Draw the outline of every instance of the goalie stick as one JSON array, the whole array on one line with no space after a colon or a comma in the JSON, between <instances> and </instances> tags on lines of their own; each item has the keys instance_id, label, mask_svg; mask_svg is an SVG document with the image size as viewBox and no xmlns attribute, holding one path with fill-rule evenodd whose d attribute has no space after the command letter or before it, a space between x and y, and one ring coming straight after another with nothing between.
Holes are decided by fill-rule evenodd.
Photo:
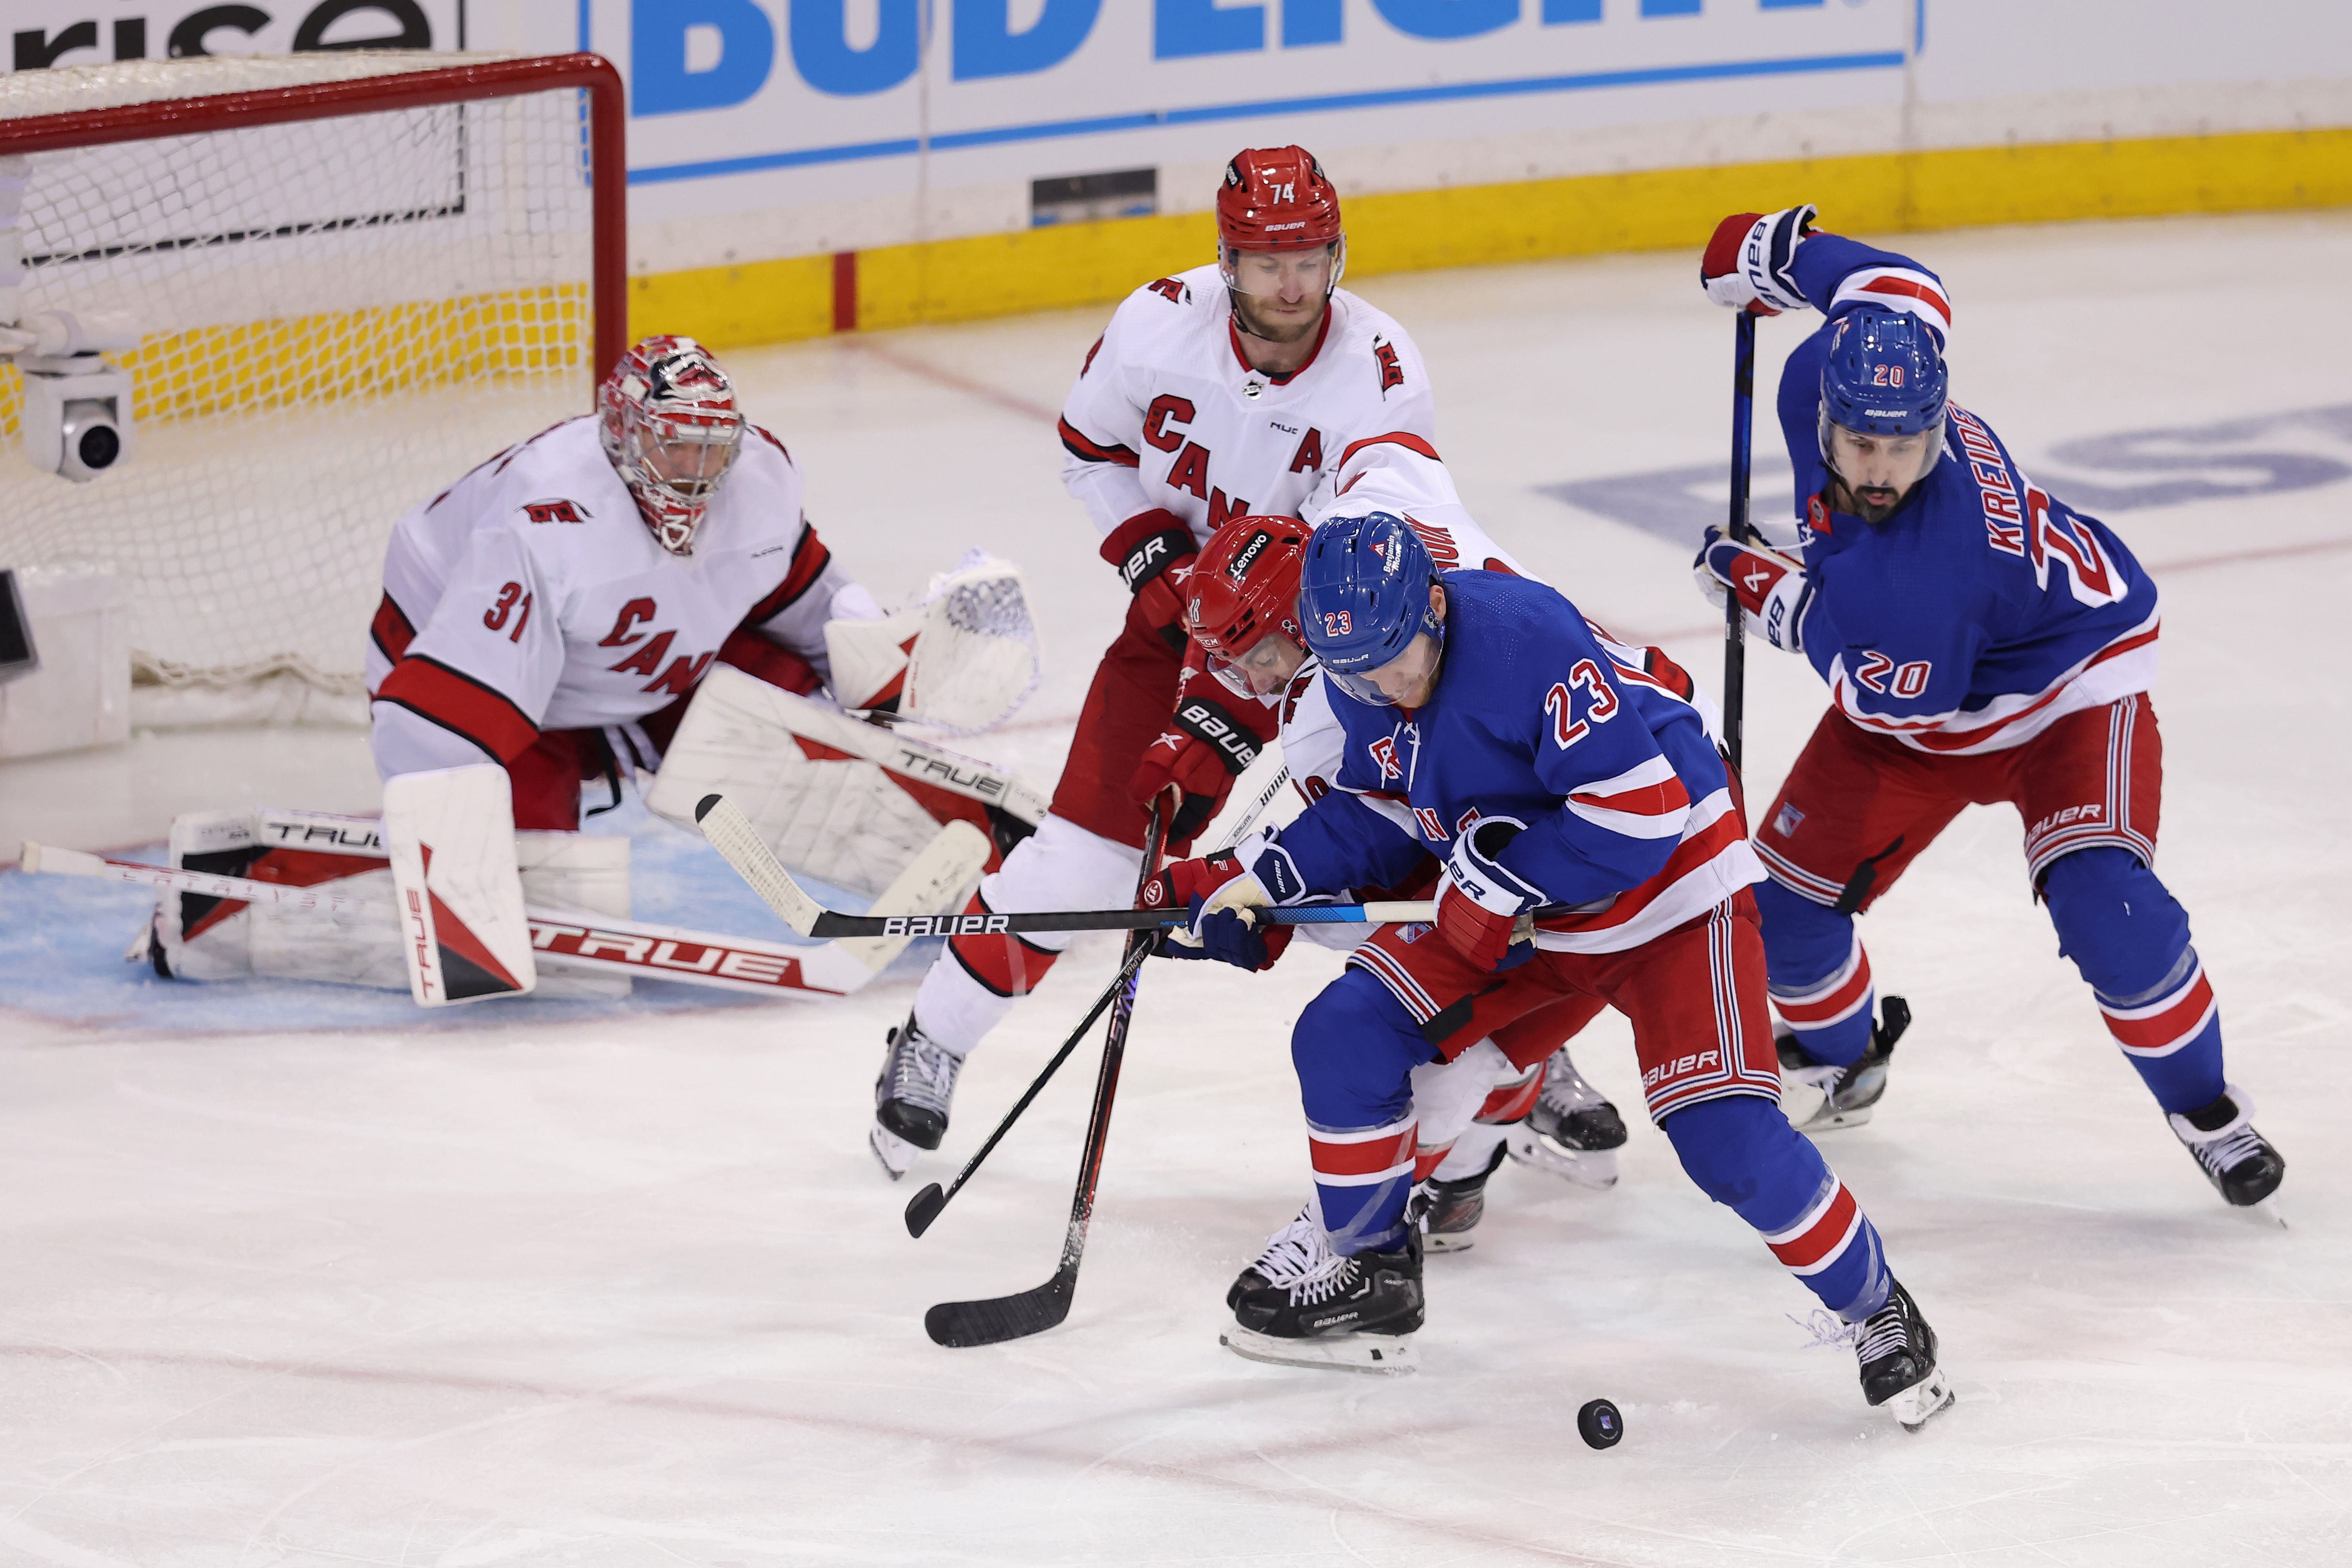
<instances>
[{"instance_id":1,"label":"goalie stick","mask_svg":"<svg viewBox=\"0 0 2352 1568\"><path fill-rule=\"evenodd\" d=\"M920 1237L1050 1080L1152 949L1148 942L1130 952L1125 963L1064 1043L989 1136L943 1191L938 1183L928 1184L909 1200L904 1217L910 1237ZM1228 837L1227 848L1248 836L1279 791L1291 782L1286 767L1277 767L1271 781L1257 794Z\"/></svg>"},{"instance_id":2,"label":"goalie stick","mask_svg":"<svg viewBox=\"0 0 2352 1568\"><path fill-rule=\"evenodd\" d=\"M1111 1015L1083 1150L1079 1174L1056 1271L1045 1284L1007 1297L934 1304L925 1315L925 1329L933 1342L948 1348L968 1348L1034 1335L1061 1324L1070 1310L1091 1217L1111 1111L1135 998L1137 975L1129 972L1121 983ZM1164 800L1153 801L1138 880L1138 892L1158 870L1167 820ZM1129 937L1125 964L1135 969L1154 941L1150 932L1137 930Z\"/></svg>"},{"instance_id":3,"label":"goalie stick","mask_svg":"<svg viewBox=\"0 0 2352 1568\"><path fill-rule=\"evenodd\" d=\"M815 940L894 936L919 937L1097 931L1150 931L1191 923L1188 910L1108 910L858 916L831 910L803 890L771 851L740 809L715 793L698 802L695 816L706 837L796 933ZM1271 924L1367 923L1430 923L1437 918L1434 900L1390 900L1366 903L1257 907L1253 913Z\"/></svg>"}]
</instances>

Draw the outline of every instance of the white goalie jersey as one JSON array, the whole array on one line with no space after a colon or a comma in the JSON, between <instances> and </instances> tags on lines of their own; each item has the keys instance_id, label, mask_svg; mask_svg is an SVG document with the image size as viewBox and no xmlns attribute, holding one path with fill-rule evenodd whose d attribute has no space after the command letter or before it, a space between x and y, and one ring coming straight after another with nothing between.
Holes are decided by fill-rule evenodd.
<instances>
[{"instance_id":1,"label":"white goalie jersey","mask_svg":"<svg viewBox=\"0 0 2352 1568\"><path fill-rule=\"evenodd\" d=\"M756 426L748 428L738 460L711 500L687 557L662 550L602 447L594 417L564 421L484 464L397 523L385 560L385 593L373 626L367 662L379 770L385 774L516 758L545 731L629 725L687 696L739 630L803 661L810 688L830 673L824 624L838 617L877 617L880 609L835 562L802 513L803 479L783 446Z\"/></svg>"}]
</instances>

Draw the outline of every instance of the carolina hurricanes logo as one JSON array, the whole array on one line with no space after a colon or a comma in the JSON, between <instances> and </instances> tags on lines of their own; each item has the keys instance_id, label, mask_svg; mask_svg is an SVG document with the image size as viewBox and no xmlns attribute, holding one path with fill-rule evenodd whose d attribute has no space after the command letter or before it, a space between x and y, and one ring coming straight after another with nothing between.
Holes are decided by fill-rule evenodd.
<instances>
[{"instance_id":1,"label":"carolina hurricanes logo","mask_svg":"<svg viewBox=\"0 0 2352 1568\"><path fill-rule=\"evenodd\" d=\"M1393 736L1383 736L1370 742L1368 749L1380 769L1383 779L1401 779L1403 771L1398 756Z\"/></svg>"}]
</instances>

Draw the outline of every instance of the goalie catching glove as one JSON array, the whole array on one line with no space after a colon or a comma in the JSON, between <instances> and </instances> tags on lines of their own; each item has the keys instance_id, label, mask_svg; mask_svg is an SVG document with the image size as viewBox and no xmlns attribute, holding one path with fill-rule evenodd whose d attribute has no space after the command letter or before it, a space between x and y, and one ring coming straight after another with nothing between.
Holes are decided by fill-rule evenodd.
<instances>
[{"instance_id":1,"label":"goalie catching glove","mask_svg":"<svg viewBox=\"0 0 2352 1568\"><path fill-rule=\"evenodd\" d=\"M1812 604L1813 585L1801 561L1768 545L1735 543L1710 525L1694 565L1695 578L1709 601L1721 608L1727 590L1738 595L1748 631L1784 651L1801 652L1801 621Z\"/></svg>"},{"instance_id":2,"label":"goalie catching glove","mask_svg":"<svg viewBox=\"0 0 2352 1568\"><path fill-rule=\"evenodd\" d=\"M958 733L978 733L1002 724L1036 689L1039 648L1018 568L976 549L967 552L950 572L935 575L920 603L877 619L836 619L824 627L833 690L845 709L893 714Z\"/></svg>"}]
</instances>

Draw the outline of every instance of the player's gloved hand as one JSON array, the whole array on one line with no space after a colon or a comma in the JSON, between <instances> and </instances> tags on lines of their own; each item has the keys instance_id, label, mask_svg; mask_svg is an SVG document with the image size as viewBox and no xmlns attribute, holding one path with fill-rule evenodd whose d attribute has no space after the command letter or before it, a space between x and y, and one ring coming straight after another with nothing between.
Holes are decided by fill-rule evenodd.
<instances>
[{"instance_id":1,"label":"player's gloved hand","mask_svg":"<svg viewBox=\"0 0 2352 1568\"><path fill-rule=\"evenodd\" d=\"M1703 593L1720 608L1727 590L1738 595L1748 631L1784 651L1801 651L1801 621L1811 604L1813 586L1801 561L1766 544L1737 544L1710 525L1694 563L1694 574Z\"/></svg>"},{"instance_id":2,"label":"player's gloved hand","mask_svg":"<svg viewBox=\"0 0 2352 1568\"><path fill-rule=\"evenodd\" d=\"M1752 314L1767 317L1810 304L1794 279L1791 265L1800 241L1811 231L1817 209L1808 204L1768 215L1740 214L1722 219L1705 249L1700 270L1703 289L1712 301L1728 308L1743 308Z\"/></svg>"},{"instance_id":3,"label":"player's gloved hand","mask_svg":"<svg viewBox=\"0 0 2352 1568\"><path fill-rule=\"evenodd\" d=\"M1497 858L1526 826L1514 818L1497 817L1480 821L1454 842L1439 883L1436 930L1445 940L1483 973L1513 967L1533 957L1532 923L1527 913L1546 901L1543 890L1503 868Z\"/></svg>"},{"instance_id":4,"label":"player's gloved hand","mask_svg":"<svg viewBox=\"0 0 2352 1568\"><path fill-rule=\"evenodd\" d=\"M1103 558L1117 568L1133 597L1129 609L1129 623L1155 636L1181 656L1189 641L1182 619L1182 602L1177 587L1197 556L1198 546L1189 527L1176 514L1164 509L1152 509L1129 519L1105 539L1099 550Z\"/></svg>"},{"instance_id":5,"label":"player's gloved hand","mask_svg":"<svg viewBox=\"0 0 2352 1568\"><path fill-rule=\"evenodd\" d=\"M1168 828L1168 842L1180 845L1198 834L1223 798L1231 783L1256 760L1265 740L1258 725L1271 726L1275 715L1260 704L1254 712L1237 700L1208 694L1223 690L1202 668L1197 650L1188 661L1169 728L1147 749L1129 784L1130 797L1144 807L1173 785L1181 794L1181 804Z\"/></svg>"},{"instance_id":6,"label":"player's gloved hand","mask_svg":"<svg viewBox=\"0 0 2352 1568\"><path fill-rule=\"evenodd\" d=\"M1270 967L1287 945L1294 930L1287 926L1264 926L1253 911L1274 901L1235 853L1229 851L1208 857L1171 863L1146 883L1138 904L1146 909L1189 907L1192 917L1190 926L1167 929L1158 951L1164 956L1186 959L1216 959L1251 971Z\"/></svg>"}]
</instances>

